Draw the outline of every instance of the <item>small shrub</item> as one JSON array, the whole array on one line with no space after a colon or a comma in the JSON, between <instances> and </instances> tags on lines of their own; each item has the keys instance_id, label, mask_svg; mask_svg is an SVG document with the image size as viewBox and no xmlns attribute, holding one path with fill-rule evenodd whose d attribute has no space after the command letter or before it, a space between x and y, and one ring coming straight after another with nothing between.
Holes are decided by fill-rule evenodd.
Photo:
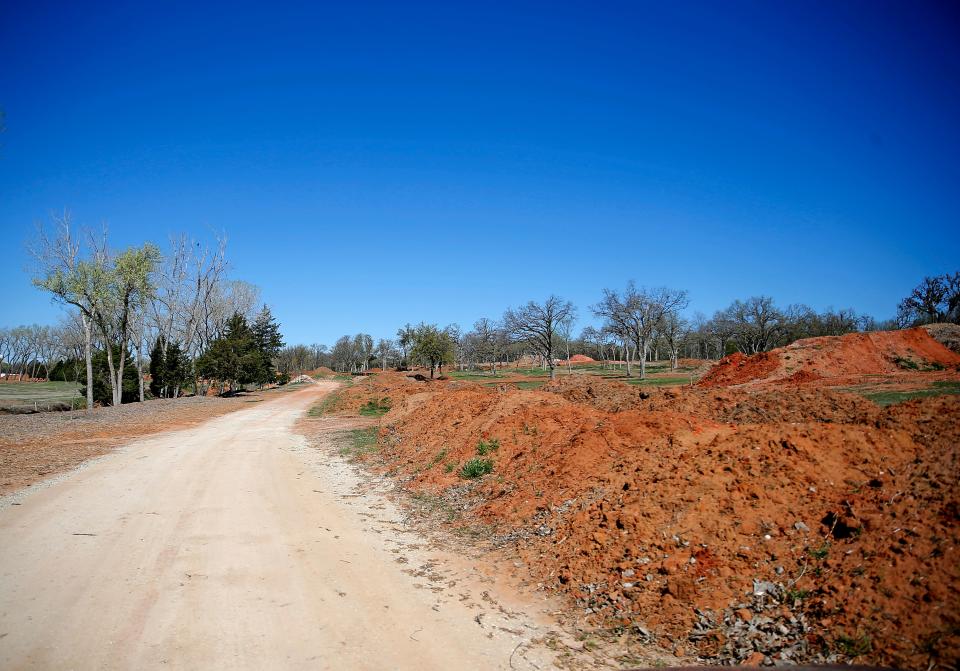
<instances>
[{"instance_id":1,"label":"small shrub","mask_svg":"<svg viewBox=\"0 0 960 671\"><path fill-rule=\"evenodd\" d=\"M918 364L912 360L900 357L894 358L894 362L899 368L911 370L918 370L919 368Z\"/></svg>"},{"instance_id":2,"label":"small shrub","mask_svg":"<svg viewBox=\"0 0 960 671\"><path fill-rule=\"evenodd\" d=\"M455 470L456 466L456 462L447 462L444 466L444 472L447 473L451 473Z\"/></svg>"},{"instance_id":3,"label":"small shrub","mask_svg":"<svg viewBox=\"0 0 960 671\"><path fill-rule=\"evenodd\" d=\"M484 456L499 449L500 445L499 439L493 438L487 441L480 440L477 445L476 451L479 456Z\"/></svg>"},{"instance_id":4,"label":"small shrub","mask_svg":"<svg viewBox=\"0 0 960 671\"><path fill-rule=\"evenodd\" d=\"M475 479L493 472L493 460L477 457L466 462L460 471L460 476L465 479Z\"/></svg>"}]
</instances>

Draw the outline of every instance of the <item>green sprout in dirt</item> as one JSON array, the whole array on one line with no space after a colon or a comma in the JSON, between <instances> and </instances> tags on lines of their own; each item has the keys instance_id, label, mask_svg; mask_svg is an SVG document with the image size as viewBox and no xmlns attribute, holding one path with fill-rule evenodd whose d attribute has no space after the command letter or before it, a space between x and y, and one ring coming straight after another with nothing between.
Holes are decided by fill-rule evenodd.
<instances>
[{"instance_id":1,"label":"green sprout in dirt","mask_svg":"<svg viewBox=\"0 0 960 671\"><path fill-rule=\"evenodd\" d=\"M823 559L827 557L829 553L830 545L829 543L824 543L821 547L813 550L809 551L810 556L815 559Z\"/></svg>"},{"instance_id":2,"label":"green sprout in dirt","mask_svg":"<svg viewBox=\"0 0 960 671\"><path fill-rule=\"evenodd\" d=\"M484 456L499 449L500 445L499 439L495 438L492 438L486 441L481 439L477 444L476 451L479 456Z\"/></svg>"},{"instance_id":3,"label":"green sprout in dirt","mask_svg":"<svg viewBox=\"0 0 960 671\"><path fill-rule=\"evenodd\" d=\"M476 457L466 462L460 471L460 476L465 479L475 479L493 472L494 465L492 460L479 457Z\"/></svg>"}]
</instances>

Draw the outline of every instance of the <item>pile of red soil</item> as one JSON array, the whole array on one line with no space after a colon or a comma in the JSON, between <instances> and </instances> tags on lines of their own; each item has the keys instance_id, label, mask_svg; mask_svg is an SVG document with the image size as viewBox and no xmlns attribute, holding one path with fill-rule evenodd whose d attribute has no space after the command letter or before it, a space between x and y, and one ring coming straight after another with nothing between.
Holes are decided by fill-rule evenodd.
<instances>
[{"instance_id":1,"label":"pile of red soil","mask_svg":"<svg viewBox=\"0 0 960 671\"><path fill-rule=\"evenodd\" d=\"M898 331L883 331L804 339L782 348L751 356L735 353L720 360L698 383L702 387L730 386L742 384L795 384L814 383L837 384L862 381L867 376L903 376L917 373L945 371L952 373L960 369L960 354L952 351L939 342L923 327Z\"/></svg>"},{"instance_id":2,"label":"pile of red soil","mask_svg":"<svg viewBox=\"0 0 960 671\"><path fill-rule=\"evenodd\" d=\"M779 358L775 352L767 352L749 356L737 352L721 359L697 384L703 387L726 386L735 385L766 377L778 368Z\"/></svg>"},{"instance_id":3,"label":"pile of red soil","mask_svg":"<svg viewBox=\"0 0 960 671\"><path fill-rule=\"evenodd\" d=\"M725 634L691 637L698 611L715 613L750 602L755 580L776 582L792 595L774 615L788 629L800 614L811 624L802 641L812 650L869 663L926 669L930 662L951 667L960 649L960 491L955 484L960 465L960 397L933 398L882 409L859 397L820 389L698 389L642 391L616 382L572 376L536 392L461 383L423 385L398 399L381 426L381 455L387 469L403 477L407 488L447 496L466 496L460 506L474 523L488 525L502 538L524 538L520 550L530 571L546 586L566 594L597 624L654 634L663 644L680 643L704 657L714 655ZM478 441L496 438L500 447L485 456L493 461L494 473L476 481L463 481L459 468L478 455ZM374 381L367 393L386 394Z\"/></svg>"},{"instance_id":4,"label":"pile of red soil","mask_svg":"<svg viewBox=\"0 0 960 671\"><path fill-rule=\"evenodd\" d=\"M588 363L595 362L594 358L581 354L577 354L570 357L569 362L572 363Z\"/></svg>"}]
</instances>

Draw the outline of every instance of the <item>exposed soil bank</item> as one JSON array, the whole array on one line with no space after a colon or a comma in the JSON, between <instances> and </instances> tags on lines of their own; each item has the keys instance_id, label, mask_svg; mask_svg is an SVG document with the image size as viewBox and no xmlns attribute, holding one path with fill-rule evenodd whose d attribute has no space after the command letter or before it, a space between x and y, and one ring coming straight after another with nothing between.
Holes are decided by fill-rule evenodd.
<instances>
[{"instance_id":1,"label":"exposed soil bank","mask_svg":"<svg viewBox=\"0 0 960 671\"><path fill-rule=\"evenodd\" d=\"M589 376L566 377L539 391L488 388L461 382L419 382L391 373L371 377L344 391L335 407L354 411L371 399L389 398L393 408L382 418L381 457L410 490L444 497L505 542L517 542L529 568L546 588L564 593L590 621L709 661L758 663L845 660L926 670L931 663L955 667L960 646L960 570L957 553L960 506L960 397L939 397L882 408L858 396L813 388L643 390ZM472 459L490 459L493 473L465 481L461 469Z\"/></svg>"}]
</instances>

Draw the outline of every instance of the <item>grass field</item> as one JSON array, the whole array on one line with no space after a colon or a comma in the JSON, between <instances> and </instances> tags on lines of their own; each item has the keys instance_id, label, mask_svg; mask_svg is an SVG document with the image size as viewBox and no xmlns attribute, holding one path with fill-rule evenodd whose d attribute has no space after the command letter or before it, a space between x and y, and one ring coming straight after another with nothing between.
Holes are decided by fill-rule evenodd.
<instances>
[{"instance_id":1,"label":"grass field","mask_svg":"<svg viewBox=\"0 0 960 671\"><path fill-rule=\"evenodd\" d=\"M25 382L23 383L0 383L0 405L31 405L35 403L45 404L59 402L68 402L80 396L80 385L73 382Z\"/></svg>"},{"instance_id":2,"label":"grass field","mask_svg":"<svg viewBox=\"0 0 960 671\"><path fill-rule=\"evenodd\" d=\"M934 381L931 387L925 389L905 390L867 390L851 389L847 391L854 391L882 406L895 404L915 399L948 394L960 394L960 382L952 381Z\"/></svg>"},{"instance_id":3,"label":"grass field","mask_svg":"<svg viewBox=\"0 0 960 671\"><path fill-rule=\"evenodd\" d=\"M618 380L632 385L667 386L678 386L690 384L692 368L680 367L675 370L671 369L669 362L657 362L649 363L646 368L647 379L639 380L639 365L634 365L631 377L626 377L626 367L604 367L600 362L591 364L576 364L571 371L564 365L557 365L556 372L558 377L570 375L594 375L607 379ZM541 368L518 368L508 367L498 370L495 376L483 371L450 371L447 376L459 380L466 380L484 383L488 386L495 386L501 380L512 384L521 389L538 389L548 382L549 371ZM694 374L694 382L700 377Z\"/></svg>"}]
</instances>

